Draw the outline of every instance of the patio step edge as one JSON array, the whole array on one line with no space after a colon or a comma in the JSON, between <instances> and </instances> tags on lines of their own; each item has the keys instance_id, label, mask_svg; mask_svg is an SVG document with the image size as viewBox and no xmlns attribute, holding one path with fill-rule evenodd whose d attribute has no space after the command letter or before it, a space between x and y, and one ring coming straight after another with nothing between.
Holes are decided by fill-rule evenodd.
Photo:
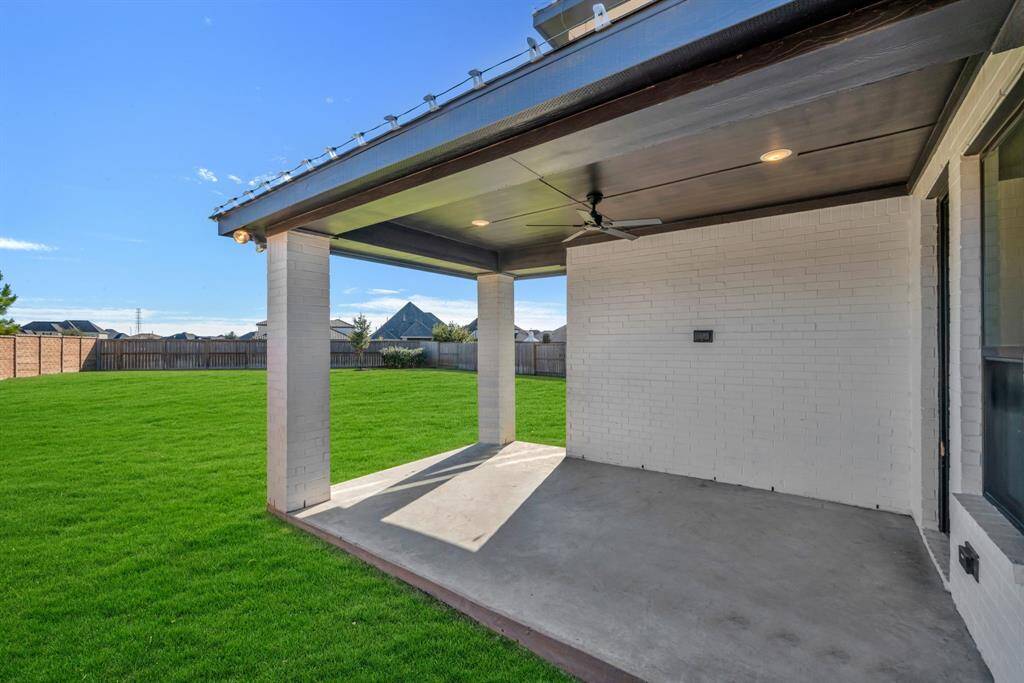
<instances>
[{"instance_id":1,"label":"patio step edge","mask_svg":"<svg viewBox=\"0 0 1024 683\"><path fill-rule=\"evenodd\" d=\"M635 682L644 680L564 641L542 632L487 607L469 598L400 566L340 537L327 532L303 520L267 505L268 512L285 522L315 536L387 574L433 597L487 628L518 643L540 657L569 674L582 680L596 683L615 682Z\"/></svg>"}]
</instances>

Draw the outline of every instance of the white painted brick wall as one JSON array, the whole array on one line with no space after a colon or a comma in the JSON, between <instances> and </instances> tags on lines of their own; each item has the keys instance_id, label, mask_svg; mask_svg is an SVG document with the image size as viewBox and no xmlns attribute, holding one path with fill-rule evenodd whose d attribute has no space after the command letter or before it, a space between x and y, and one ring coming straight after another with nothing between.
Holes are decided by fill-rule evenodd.
<instances>
[{"instance_id":1,"label":"white painted brick wall","mask_svg":"<svg viewBox=\"0 0 1024 683\"><path fill-rule=\"evenodd\" d=\"M953 553L950 576L950 589L955 603L996 681L1000 683L1019 683L1024 680L1024 584L1015 578L1015 570L1006 556L996 546L994 542L957 500L951 500L951 547ZM958 546L968 541L980 557L979 582L964 572L959 565L956 554ZM1000 514L992 508L992 514ZM981 504L988 505L978 497Z\"/></svg>"},{"instance_id":2,"label":"white painted brick wall","mask_svg":"<svg viewBox=\"0 0 1024 683\"><path fill-rule=\"evenodd\" d=\"M912 392L910 320L910 249L915 200L905 198L858 204L570 249L568 259L567 435L569 456L748 485L874 508L906 512L912 508ZM693 344L692 330L710 328L716 333L713 344Z\"/></svg>"},{"instance_id":3,"label":"white painted brick wall","mask_svg":"<svg viewBox=\"0 0 1024 683\"><path fill-rule=\"evenodd\" d=\"M949 161L950 237L950 449L951 464L950 485L952 492L982 493L981 457L982 436L981 407L981 287L980 278L981 192L980 163L978 157L958 157Z\"/></svg>"},{"instance_id":4,"label":"white painted brick wall","mask_svg":"<svg viewBox=\"0 0 1024 683\"><path fill-rule=\"evenodd\" d=\"M330 345L329 324L329 242L328 238L296 232L285 232L269 237L267 256L268 296L267 381L268 387L267 488L268 504L278 510L291 511L330 499L329 388Z\"/></svg>"},{"instance_id":5,"label":"white painted brick wall","mask_svg":"<svg viewBox=\"0 0 1024 683\"><path fill-rule=\"evenodd\" d=\"M477 336L478 370L477 374L478 392L478 438L480 443L507 444L515 440L515 375L514 280L512 276L501 274L478 275L478 323Z\"/></svg>"},{"instance_id":6,"label":"white painted brick wall","mask_svg":"<svg viewBox=\"0 0 1024 683\"><path fill-rule=\"evenodd\" d=\"M982 205L980 158L962 156L1024 70L1024 48L989 56L914 190L916 197L926 195L943 169L947 169L950 204L950 437L951 491L978 495L982 490L982 458L980 258ZM1024 586L1014 581L1009 560L955 499L951 503L951 559L950 588L955 603L996 680L1015 683L1024 680ZM957 564L957 547L968 540L982 557L981 583L966 575Z\"/></svg>"},{"instance_id":7,"label":"white painted brick wall","mask_svg":"<svg viewBox=\"0 0 1024 683\"><path fill-rule=\"evenodd\" d=\"M918 525L930 529L938 529L938 416L938 282L937 257L938 217L936 200L927 200L923 202L912 202L911 209L920 215L912 217L910 227L910 299L911 318L909 322L911 338L911 415L917 418L911 420L912 444L911 458L913 481L910 491L911 499L911 511Z\"/></svg>"}]
</instances>

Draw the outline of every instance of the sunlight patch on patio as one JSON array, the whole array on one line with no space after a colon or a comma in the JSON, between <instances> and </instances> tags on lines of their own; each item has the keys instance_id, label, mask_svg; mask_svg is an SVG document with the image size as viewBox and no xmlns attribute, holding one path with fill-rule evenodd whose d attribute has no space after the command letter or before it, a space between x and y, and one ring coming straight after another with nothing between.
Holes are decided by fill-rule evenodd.
<instances>
[{"instance_id":1,"label":"sunlight patch on patio","mask_svg":"<svg viewBox=\"0 0 1024 683\"><path fill-rule=\"evenodd\" d=\"M479 550L519 508L561 462L565 455L564 449L516 442L472 469L455 476L404 507L385 517L381 521L435 538L473 552Z\"/></svg>"}]
</instances>

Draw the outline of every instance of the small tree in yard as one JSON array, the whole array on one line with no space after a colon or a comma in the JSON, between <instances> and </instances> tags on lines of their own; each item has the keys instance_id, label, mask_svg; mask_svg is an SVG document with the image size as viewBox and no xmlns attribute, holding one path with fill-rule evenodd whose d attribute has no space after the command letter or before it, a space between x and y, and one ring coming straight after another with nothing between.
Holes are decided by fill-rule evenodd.
<instances>
[{"instance_id":1,"label":"small tree in yard","mask_svg":"<svg viewBox=\"0 0 1024 683\"><path fill-rule=\"evenodd\" d=\"M233 331L229 331L225 336L224 338L229 340L233 340L237 339L237 334Z\"/></svg>"},{"instance_id":2,"label":"small tree in yard","mask_svg":"<svg viewBox=\"0 0 1024 683\"><path fill-rule=\"evenodd\" d=\"M13 319L2 317L6 314L9 307L14 304L18 297L13 293L9 284L4 284L0 290L0 335L9 335L16 334L20 327L15 323ZM3 279L2 272L0 272L0 283Z\"/></svg>"},{"instance_id":3,"label":"small tree in yard","mask_svg":"<svg viewBox=\"0 0 1024 683\"><path fill-rule=\"evenodd\" d=\"M359 314L353 321L353 330L349 335L349 341L357 354L359 370L363 370L363 355L370 343L370 323L363 314Z\"/></svg>"},{"instance_id":4,"label":"small tree in yard","mask_svg":"<svg viewBox=\"0 0 1024 683\"><path fill-rule=\"evenodd\" d=\"M474 341L473 337L466 327L451 322L449 323L439 323L435 324L432 330L432 340L440 342L460 342L465 343Z\"/></svg>"}]
</instances>

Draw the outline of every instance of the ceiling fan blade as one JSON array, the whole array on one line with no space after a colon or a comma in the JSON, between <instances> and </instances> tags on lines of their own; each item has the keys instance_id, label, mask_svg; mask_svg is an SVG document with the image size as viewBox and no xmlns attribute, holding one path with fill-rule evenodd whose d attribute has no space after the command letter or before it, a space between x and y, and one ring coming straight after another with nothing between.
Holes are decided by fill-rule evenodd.
<instances>
[{"instance_id":1,"label":"ceiling fan blade","mask_svg":"<svg viewBox=\"0 0 1024 683\"><path fill-rule=\"evenodd\" d=\"M526 224L526 227L575 227L577 228L585 226L581 224Z\"/></svg>"},{"instance_id":2,"label":"ceiling fan blade","mask_svg":"<svg viewBox=\"0 0 1024 683\"><path fill-rule=\"evenodd\" d=\"M617 228L632 227L638 227L663 224L662 223L661 219L653 218L649 219L638 219L624 220L606 221L606 225Z\"/></svg>"},{"instance_id":3,"label":"ceiling fan blade","mask_svg":"<svg viewBox=\"0 0 1024 683\"><path fill-rule=\"evenodd\" d=\"M576 212L579 214L586 224L593 224L594 220L589 211L581 209L576 209Z\"/></svg>"},{"instance_id":4,"label":"ceiling fan blade","mask_svg":"<svg viewBox=\"0 0 1024 683\"><path fill-rule=\"evenodd\" d=\"M562 241L562 243L566 243L571 241L585 234L591 230L585 228L585 229L578 231Z\"/></svg>"},{"instance_id":5,"label":"ceiling fan blade","mask_svg":"<svg viewBox=\"0 0 1024 683\"><path fill-rule=\"evenodd\" d=\"M618 237L630 240L635 240L639 238L636 236L618 229L609 227L600 227L601 232L612 235Z\"/></svg>"}]
</instances>

